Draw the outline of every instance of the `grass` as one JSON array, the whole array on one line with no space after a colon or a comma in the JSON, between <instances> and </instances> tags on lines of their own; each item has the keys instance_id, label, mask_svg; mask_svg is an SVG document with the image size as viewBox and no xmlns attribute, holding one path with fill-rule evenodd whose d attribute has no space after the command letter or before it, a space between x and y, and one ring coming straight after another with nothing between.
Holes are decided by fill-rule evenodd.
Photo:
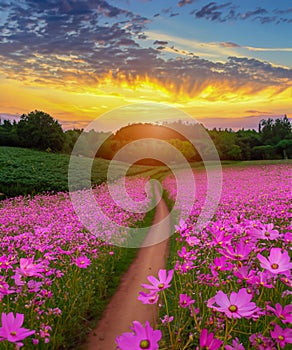
<instances>
[{"instance_id":1,"label":"grass","mask_svg":"<svg viewBox=\"0 0 292 350\"><path fill-rule=\"evenodd\" d=\"M51 153L28 149L15 147L0 147L0 199L7 197L12 197L20 195L32 195L45 192L51 192L68 191L68 167L70 159L70 155ZM157 172L153 167L137 165L133 165L128 169L129 165L121 162L115 162L111 179L119 178L122 173L127 173L127 175L142 175L147 176L149 172ZM102 159L94 159L91 175L92 185L98 185L107 180L107 174L110 161ZM90 161L83 157L79 162L85 162Z\"/></svg>"}]
</instances>

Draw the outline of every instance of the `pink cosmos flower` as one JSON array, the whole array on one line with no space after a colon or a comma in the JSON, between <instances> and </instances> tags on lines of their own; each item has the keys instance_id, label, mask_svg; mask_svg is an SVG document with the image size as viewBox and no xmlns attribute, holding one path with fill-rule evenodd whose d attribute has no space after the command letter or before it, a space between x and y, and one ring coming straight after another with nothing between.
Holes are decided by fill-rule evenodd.
<instances>
[{"instance_id":1,"label":"pink cosmos flower","mask_svg":"<svg viewBox=\"0 0 292 350\"><path fill-rule=\"evenodd\" d=\"M159 330L154 330L150 325L148 321L145 324L145 328L139 321L133 321L133 327L131 327L133 332L127 332L116 338L116 342L119 350L141 350L145 349L150 350L155 350L159 349L158 343L162 336L162 332Z\"/></svg>"},{"instance_id":2,"label":"pink cosmos flower","mask_svg":"<svg viewBox=\"0 0 292 350\"><path fill-rule=\"evenodd\" d=\"M225 346L225 350L244 350L244 347L241 342L240 344L238 338L236 338L232 340L232 345L227 345Z\"/></svg>"},{"instance_id":3,"label":"pink cosmos flower","mask_svg":"<svg viewBox=\"0 0 292 350\"><path fill-rule=\"evenodd\" d=\"M209 299L208 303L208 307L212 308L217 311L225 313L228 318L243 318L241 317L249 318L254 316L256 312L260 311L260 307L259 309L253 301L251 303L252 295L247 292L246 288L241 288L238 293L234 292L230 293L230 300L227 295L222 291L217 292L214 298ZM215 306L216 303L219 306Z\"/></svg>"},{"instance_id":4,"label":"pink cosmos flower","mask_svg":"<svg viewBox=\"0 0 292 350\"><path fill-rule=\"evenodd\" d=\"M161 269L160 271L159 269L158 275L159 279L158 279L153 276L148 276L147 278L150 283L153 285L145 284L140 285L144 288L148 289L153 292L157 292L161 291L170 287L170 283L173 277L174 270L170 270L167 275L167 271L165 269Z\"/></svg>"},{"instance_id":5,"label":"pink cosmos flower","mask_svg":"<svg viewBox=\"0 0 292 350\"><path fill-rule=\"evenodd\" d=\"M286 344L291 344L292 342L292 329L288 328L282 329L280 326L276 325L274 329L270 331L271 337L276 340L276 342L281 346L279 347L284 348Z\"/></svg>"},{"instance_id":6,"label":"pink cosmos flower","mask_svg":"<svg viewBox=\"0 0 292 350\"><path fill-rule=\"evenodd\" d=\"M161 317L160 319L163 325L165 325L173 321L174 317L172 316L165 315L162 319Z\"/></svg>"},{"instance_id":7,"label":"pink cosmos flower","mask_svg":"<svg viewBox=\"0 0 292 350\"><path fill-rule=\"evenodd\" d=\"M290 270L292 267L292 263L290 262L290 258L288 253L286 250L282 253L280 248L271 248L270 253L268 259L259 253L257 257L260 262L261 267L267 270L273 274L283 274L287 276L288 278L290 275Z\"/></svg>"},{"instance_id":8,"label":"pink cosmos flower","mask_svg":"<svg viewBox=\"0 0 292 350\"><path fill-rule=\"evenodd\" d=\"M191 298L191 297L186 294L180 294L180 299L179 303L181 307L186 308L190 305L191 305L196 301L192 299Z\"/></svg>"},{"instance_id":9,"label":"pink cosmos flower","mask_svg":"<svg viewBox=\"0 0 292 350\"><path fill-rule=\"evenodd\" d=\"M265 337L260 333L255 333L257 334L252 334L249 338L249 340L254 349L260 350L275 349L275 345L273 341L270 337Z\"/></svg>"},{"instance_id":10,"label":"pink cosmos flower","mask_svg":"<svg viewBox=\"0 0 292 350\"><path fill-rule=\"evenodd\" d=\"M261 224L259 228L254 230L253 233L256 237L257 238L267 240L274 240L279 238L279 231L275 229L273 223L269 223L271 224Z\"/></svg>"},{"instance_id":11,"label":"pink cosmos flower","mask_svg":"<svg viewBox=\"0 0 292 350\"><path fill-rule=\"evenodd\" d=\"M5 254L0 257L0 269L1 269L7 270L13 268L12 264L11 264L12 262Z\"/></svg>"},{"instance_id":12,"label":"pink cosmos flower","mask_svg":"<svg viewBox=\"0 0 292 350\"><path fill-rule=\"evenodd\" d=\"M266 308L271 311L284 323L291 323L292 321L292 304L287 305L283 307L278 303L277 303L273 309L269 304Z\"/></svg>"},{"instance_id":13,"label":"pink cosmos flower","mask_svg":"<svg viewBox=\"0 0 292 350\"><path fill-rule=\"evenodd\" d=\"M246 282L249 284L253 284L259 286L263 286L267 288L273 288L274 286L272 282L274 280L272 279L273 275L271 273L265 270L266 271L260 271L249 280Z\"/></svg>"},{"instance_id":14,"label":"pink cosmos flower","mask_svg":"<svg viewBox=\"0 0 292 350\"><path fill-rule=\"evenodd\" d=\"M85 256L81 256L79 257L75 260L75 264L80 268L87 268L90 264L91 263L90 259Z\"/></svg>"},{"instance_id":15,"label":"pink cosmos flower","mask_svg":"<svg viewBox=\"0 0 292 350\"><path fill-rule=\"evenodd\" d=\"M6 313L2 313L2 327L0 327L0 341L6 340L15 344L20 347L24 345L20 341L26 338L35 333L35 330L31 330L24 328L21 327L23 323L24 319L24 315L16 313L16 317L15 318L12 312L11 312L7 314Z\"/></svg>"},{"instance_id":16,"label":"pink cosmos flower","mask_svg":"<svg viewBox=\"0 0 292 350\"><path fill-rule=\"evenodd\" d=\"M243 240L239 240L241 241L233 246L231 245L227 245L221 249L218 249L219 252L225 256L233 260L246 260L249 258L249 254L254 250L254 245L249 243L245 244Z\"/></svg>"},{"instance_id":17,"label":"pink cosmos flower","mask_svg":"<svg viewBox=\"0 0 292 350\"><path fill-rule=\"evenodd\" d=\"M42 272L44 272L44 268L42 264L38 263L39 264L34 264L34 258L27 258L29 259L24 258L20 258L20 268L17 268L16 270L16 274L26 277L33 277L31 276L39 277L43 277L41 273Z\"/></svg>"},{"instance_id":18,"label":"pink cosmos flower","mask_svg":"<svg viewBox=\"0 0 292 350\"><path fill-rule=\"evenodd\" d=\"M159 297L158 293L154 292L146 293L142 291L138 293L141 295L139 295L138 300L142 301L143 304L156 304L159 298Z\"/></svg>"},{"instance_id":19,"label":"pink cosmos flower","mask_svg":"<svg viewBox=\"0 0 292 350\"><path fill-rule=\"evenodd\" d=\"M4 296L10 294L15 293L15 291L10 289L8 288L10 288L9 284L4 281L0 281L0 302Z\"/></svg>"},{"instance_id":20,"label":"pink cosmos flower","mask_svg":"<svg viewBox=\"0 0 292 350\"><path fill-rule=\"evenodd\" d=\"M200 337L200 347L201 349L216 350L220 348L223 343L222 341L216 338L214 338L214 333L208 333L208 331L207 329L203 329L201 332Z\"/></svg>"}]
</instances>

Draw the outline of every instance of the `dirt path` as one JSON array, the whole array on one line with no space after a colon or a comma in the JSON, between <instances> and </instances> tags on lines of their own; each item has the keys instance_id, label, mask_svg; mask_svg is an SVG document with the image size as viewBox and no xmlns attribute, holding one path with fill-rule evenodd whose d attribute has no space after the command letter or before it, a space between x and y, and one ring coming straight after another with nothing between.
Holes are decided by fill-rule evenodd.
<instances>
[{"instance_id":1,"label":"dirt path","mask_svg":"<svg viewBox=\"0 0 292 350\"><path fill-rule=\"evenodd\" d=\"M143 290L141 283L148 283L147 276L152 275L157 276L159 270L165 267L166 260L168 255L168 240L166 239L162 242L148 247L144 247L139 250L136 258L122 279L121 283L117 291L109 303L103 315L96 328L89 336L87 345L84 349L91 350L112 350L116 349L115 337L125 332L129 331L133 320L137 320L144 324L147 320L153 325L157 319L156 310L156 305L145 305L137 299L139 291ZM160 221L168 215L168 209L163 199L157 205L154 219L155 227L151 228L146 238L146 242L151 242L152 238L158 235L161 237L168 238L170 231L170 224L169 220Z\"/></svg>"}]
</instances>

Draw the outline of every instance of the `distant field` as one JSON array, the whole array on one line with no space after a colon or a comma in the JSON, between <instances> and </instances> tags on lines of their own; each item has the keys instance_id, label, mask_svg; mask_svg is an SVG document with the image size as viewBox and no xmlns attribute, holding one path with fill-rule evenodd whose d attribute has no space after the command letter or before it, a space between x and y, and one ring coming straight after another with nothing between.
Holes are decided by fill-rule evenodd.
<instances>
[{"instance_id":1,"label":"distant field","mask_svg":"<svg viewBox=\"0 0 292 350\"><path fill-rule=\"evenodd\" d=\"M70 156L63 154L57 154L21 148L7 147L0 147L0 190L1 194L0 198L9 197L20 195L34 194L44 192L48 192L68 191L68 168ZM102 159L95 159L93 163L92 172L92 184L100 184L107 180L107 172L110 161ZM159 171L159 167L155 168L148 166L134 165L129 168L127 175L139 175L150 176ZM111 178L119 177L122 171L126 171L129 165L117 161L114 165L114 171ZM86 162L85 157L82 161Z\"/></svg>"},{"instance_id":2,"label":"distant field","mask_svg":"<svg viewBox=\"0 0 292 350\"><path fill-rule=\"evenodd\" d=\"M34 194L44 192L49 192L68 191L68 168L70 155L50 153L23 148L11 147L0 147L0 198L11 197L21 195ZM170 172L169 168L165 166L160 166L130 165L115 161L110 179L114 179L127 171L127 175L132 176L149 176L161 180ZM92 184L100 184L107 180L107 174L110 161L102 159L95 159L92 166L91 178ZM226 167L231 166L235 166L275 164L287 163L292 164L291 160L269 160L265 161L223 161L222 166ZM81 177L82 169L82 164L87 165L89 160L87 158L77 159L80 164L80 170L76 174L76 178ZM198 169L204 169L203 162L191 163L192 167ZM80 179L80 187L82 187L82 179ZM180 168L180 166L175 167Z\"/></svg>"}]
</instances>

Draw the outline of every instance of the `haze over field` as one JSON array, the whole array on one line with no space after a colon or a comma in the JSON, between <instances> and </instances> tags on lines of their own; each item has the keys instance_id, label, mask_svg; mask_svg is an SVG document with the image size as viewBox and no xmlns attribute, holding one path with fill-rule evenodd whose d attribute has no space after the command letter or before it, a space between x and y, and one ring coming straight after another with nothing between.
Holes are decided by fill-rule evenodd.
<instances>
[{"instance_id":1,"label":"haze over field","mask_svg":"<svg viewBox=\"0 0 292 350\"><path fill-rule=\"evenodd\" d=\"M208 127L254 128L260 119L271 117L292 116L292 95L291 38L292 10L290 1L275 2L271 0L222 1L190 0L134 0L43 0L3 0L0 4L0 66L1 102L0 117L13 119L34 109L45 110L61 122L64 128L84 127L92 120L106 112L118 107L136 103L162 103L185 111ZM141 113L134 114L131 108L131 114L124 116L129 122L142 121ZM118 117L106 126L115 128L119 122ZM152 113L148 114L144 121L158 121L156 116L151 120ZM163 120L170 118L162 113L158 116Z\"/></svg>"}]
</instances>

